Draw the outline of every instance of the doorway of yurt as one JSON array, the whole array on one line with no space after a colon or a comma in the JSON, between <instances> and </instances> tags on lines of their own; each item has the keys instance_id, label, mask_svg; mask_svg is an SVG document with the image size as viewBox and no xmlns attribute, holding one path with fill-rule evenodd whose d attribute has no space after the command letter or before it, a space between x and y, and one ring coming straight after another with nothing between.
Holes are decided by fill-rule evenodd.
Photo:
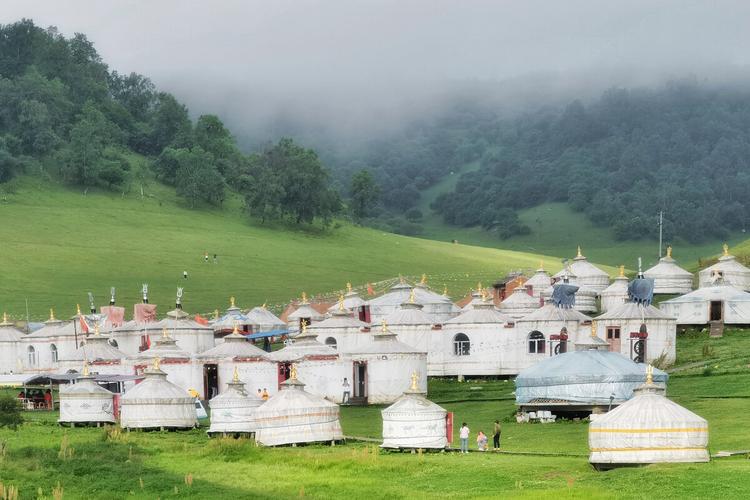
<instances>
[{"instance_id":1,"label":"doorway of yurt","mask_svg":"<svg viewBox=\"0 0 750 500\"><path fill-rule=\"evenodd\" d=\"M722 310L722 301L710 301L710 321L722 321L723 317Z\"/></svg>"},{"instance_id":2,"label":"doorway of yurt","mask_svg":"<svg viewBox=\"0 0 750 500\"><path fill-rule=\"evenodd\" d=\"M206 364L203 371L204 389L204 396L206 400L210 399L219 394L218 373L218 364Z\"/></svg>"},{"instance_id":3,"label":"doorway of yurt","mask_svg":"<svg viewBox=\"0 0 750 500\"><path fill-rule=\"evenodd\" d=\"M353 394L351 398L351 404L360 404L364 405L367 404L367 361L355 361L353 364Z\"/></svg>"},{"instance_id":4,"label":"doorway of yurt","mask_svg":"<svg viewBox=\"0 0 750 500\"><path fill-rule=\"evenodd\" d=\"M282 386L281 384L290 378L291 372L291 363L286 362L278 363L278 389L281 390Z\"/></svg>"}]
</instances>

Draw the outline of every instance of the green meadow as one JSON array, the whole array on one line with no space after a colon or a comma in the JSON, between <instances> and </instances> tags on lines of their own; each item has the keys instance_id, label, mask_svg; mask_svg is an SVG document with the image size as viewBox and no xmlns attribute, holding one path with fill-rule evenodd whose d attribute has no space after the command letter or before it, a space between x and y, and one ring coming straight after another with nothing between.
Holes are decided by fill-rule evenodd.
<instances>
[{"instance_id":1,"label":"green meadow","mask_svg":"<svg viewBox=\"0 0 750 500\"><path fill-rule=\"evenodd\" d=\"M18 431L0 428L0 483L18 488L21 498L53 498L54 488L66 498L350 498L366 490L371 498L729 498L742 498L750 488L750 463L746 453L701 464L661 464L596 472L587 462L587 421L562 421L552 424L518 424L510 417L514 412L512 380L475 380L463 381L431 379L428 397L454 413L457 424L466 420L474 437L479 429L489 430L494 419L502 420L502 453L405 453L380 451L377 446L381 431L380 407L342 407L341 417L345 435L375 440L353 440L334 447L318 445L293 448L260 448L247 439L208 439L202 429L186 432L121 432L116 427L63 429L57 426L54 412L25 412L26 421ZM707 419L710 429L709 452L747 450L750 439L750 371L746 360L735 355L750 343L743 330L729 330L723 339L711 339L695 331L678 339L678 370L672 373L668 388L669 397ZM693 372L679 368L699 365Z\"/></svg>"}]
</instances>

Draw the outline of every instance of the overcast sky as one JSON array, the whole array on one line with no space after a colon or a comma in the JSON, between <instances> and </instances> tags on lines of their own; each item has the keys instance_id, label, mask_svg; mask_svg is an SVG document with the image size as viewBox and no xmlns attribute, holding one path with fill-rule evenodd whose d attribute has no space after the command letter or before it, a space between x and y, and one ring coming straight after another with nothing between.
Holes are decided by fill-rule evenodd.
<instances>
[{"instance_id":1,"label":"overcast sky","mask_svg":"<svg viewBox=\"0 0 750 500\"><path fill-rule=\"evenodd\" d=\"M466 80L499 81L535 74L561 80L576 74L627 85L665 77L715 78L720 70L744 69L750 58L750 1L556 1L442 1L438 0L358 1L353 0L177 1L154 0L128 1L2 0L0 23L10 23L26 16L42 26L55 25L63 34L86 33L110 67L120 72L137 72L147 75L161 88L173 91L197 109L212 107L230 111L237 106L225 96L241 96L245 103L263 104L316 101L318 106L336 96L375 103L438 92L447 85Z\"/></svg>"}]
</instances>

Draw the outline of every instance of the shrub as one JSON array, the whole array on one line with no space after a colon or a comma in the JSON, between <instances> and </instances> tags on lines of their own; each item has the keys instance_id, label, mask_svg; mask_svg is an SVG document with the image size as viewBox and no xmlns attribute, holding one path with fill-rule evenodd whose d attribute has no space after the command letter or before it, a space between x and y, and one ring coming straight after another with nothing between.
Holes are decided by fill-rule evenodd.
<instances>
[{"instance_id":1,"label":"shrub","mask_svg":"<svg viewBox=\"0 0 750 500\"><path fill-rule=\"evenodd\" d=\"M0 396L0 428L4 427L8 427L14 430L24 422L21 414L21 407L19 401L15 398L9 395Z\"/></svg>"}]
</instances>

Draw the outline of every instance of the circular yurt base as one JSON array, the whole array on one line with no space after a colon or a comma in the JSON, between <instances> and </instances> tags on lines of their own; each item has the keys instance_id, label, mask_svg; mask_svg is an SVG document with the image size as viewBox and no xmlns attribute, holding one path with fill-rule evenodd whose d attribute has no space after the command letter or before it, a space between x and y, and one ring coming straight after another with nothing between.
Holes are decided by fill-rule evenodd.
<instances>
[{"instance_id":1,"label":"circular yurt base","mask_svg":"<svg viewBox=\"0 0 750 500\"><path fill-rule=\"evenodd\" d=\"M58 421L58 424L62 427L68 427L72 428L79 427L99 427L110 426L115 425L116 421Z\"/></svg>"},{"instance_id":2,"label":"circular yurt base","mask_svg":"<svg viewBox=\"0 0 750 500\"><path fill-rule=\"evenodd\" d=\"M205 433L211 438L232 438L236 439L245 438L251 438L255 436L255 431L210 431L210 430Z\"/></svg>"},{"instance_id":3,"label":"circular yurt base","mask_svg":"<svg viewBox=\"0 0 750 500\"><path fill-rule=\"evenodd\" d=\"M313 441L293 443L283 443L271 445L264 445L260 443L256 443L260 446L268 448L296 447L313 446L320 445L329 446L334 446L337 444L341 445L346 443L346 439L340 439L334 440Z\"/></svg>"},{"instance_id":4,"label":"circular yurt base","mask_svg":"<svg viewBox=\"0 0 750 500\"><path fill-rule=\"evenodd\" d=\"M408 453L412 454L417 453L443 453L450 450L449 448L427 447L392 447L380 445L379 447L383 452L392 453Z\"/></svg>"},{"instance_id":5,"label":"circular yurt base","mask_svg":"<svg viewBox=\"0 0 750 500\"><path fill-rule=\"evenodd\" d=\"M143 432L152 432L175 431L189 431L194 429L199 426L187 427L163 426L150 426L148 427L122 427L122 429L128 432L134 431Z\"/></svg>"}]
</instances>

